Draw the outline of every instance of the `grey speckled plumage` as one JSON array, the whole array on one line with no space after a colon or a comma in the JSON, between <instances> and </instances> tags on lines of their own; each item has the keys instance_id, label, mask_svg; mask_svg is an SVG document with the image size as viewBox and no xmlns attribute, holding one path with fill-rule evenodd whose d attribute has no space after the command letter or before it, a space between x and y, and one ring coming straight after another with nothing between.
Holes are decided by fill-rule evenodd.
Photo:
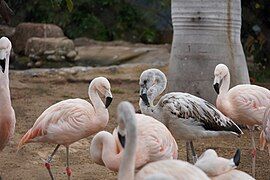
<instances>
[{"instance_id":1,"label":"grey speckled plumage","mask_svg":"<svg viewBox=\"0 0 270 180\"><path fill-rule=\"evenodd\" d=\"M192 125L202 126L205 130L216 131L231 131L237 134L242 134L241 129L230 119L224 115L210 103L202 99L187 93L176 92L178 93L170 93L163 96L160 101L157 105L162 107L164 111L170 112L175 119L179 118L179 120L184 120L188 119L193 122Z\"/></svg>"}]
</instances>

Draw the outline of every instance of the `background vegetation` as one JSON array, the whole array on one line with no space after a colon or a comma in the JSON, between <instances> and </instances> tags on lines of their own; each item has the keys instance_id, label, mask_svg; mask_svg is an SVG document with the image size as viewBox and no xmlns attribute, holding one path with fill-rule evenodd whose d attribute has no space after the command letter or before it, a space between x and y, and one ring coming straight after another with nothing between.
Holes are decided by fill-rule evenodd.
<instances>
[{"instance_id":1,"label":"background vegetation","mask_svg":"<svg viewBox=\"0 0 270 180\"><path fill-rule=\"evenodd\" d=\"M83 36L98 40L107 41L117 40L121 39L133 42L156 43L159 43L159 30L165 29L169 26L170 28L170 16L164 17L164 13L170 14L170 0L164 0L160 2L152 0L143 1L111 0L77 0L72 3L74 3L72 11L68 10L66 1L57 0L53 1L27 0L8 0L6 1L17 15L12 22L14 26L21 22L32 22L53 23L60 26L68 37L73 38ZM158 23L162 23L168 21L165 25Z\"/></svg>"},{"instance_id":2,"label":"background vegetation","mask_svg":"<svg viewBox=\"0 0 270 180\"><path fill-rule=\"evenodd\" d=\"M12 25L15 26L21 22L32 22L51 23L56 24L61 27L68 38L74 38L84 36L92 39L104 41L123 40L132 42L153 43L162 43L166 42L170 43L172 38L172 27L170 9L171 11L171 0L81 0L53 0L49 1L31 0L5 0L16 14L12 20ZM242 0L242 36L241 38L247 59L252 58L255 62L255 66L253 70L258 76L267 67L269 67L270 55L270 0Z\"/></svg>"}]
</instances>

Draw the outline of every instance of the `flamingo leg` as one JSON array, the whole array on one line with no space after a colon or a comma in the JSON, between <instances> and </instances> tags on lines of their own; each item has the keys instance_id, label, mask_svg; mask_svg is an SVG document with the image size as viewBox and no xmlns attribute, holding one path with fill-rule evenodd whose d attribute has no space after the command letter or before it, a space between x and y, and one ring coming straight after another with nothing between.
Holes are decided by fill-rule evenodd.
<instances>
[{"instance_id":1,"label":"flamingo leg","mask_svg":"<svg viewBox=\"0 0 270 180\"><path fill-rule=\"evenodd\" d=\"M66 171L68 178L68 180L70 180L71 174L72 172L69 166L70 166L69 161L69 146L66 147L66 152L67 160L66 158L67 162L66 167Z\"/></svg>"},{"instance_id":2,"label":"flamingo leg","mask_svg":"<svg viewBox=\"0 0 270 180\"><path fill-rule=\"evenodd\" d=\"M252 174L255 179L255 174L256 160L256 147L254 137L254 125L250 131L251 133L251 137L252 151Z\"/></svg>"},{"instance_id":3,"label":"flamingo leg","mask_svg":"<svg viewBox=\"0 0 270 180\"><path fill-rule=\"evenodd\" d=\"M46 167L52 180L54 180L53 175L51 171L51 162L53 157L60 146L59 143L54 150L51 155L49 155L45 163L45 167Z\"/></svg>"},{"instance_id":4,"label":"flamingo leg","mask_svg":"<svg viewBox=\"0 0 270 180\"><path fill-rule=\"evenodd\" d=\"M194 148L193 143L194 142L190 141L190 145L192 153L193 163L194 164L195 164L197 160L197 156Z\"/></svg>"},{"instance_id":5,"label":"flamingo leg","mask_svg":"<svg viewBox=\"0 0 270 180\"><path fill-rule=\"evenodd\" d=\"M268 148L268 153L270 157L270 144L269 142L267 146ZM1 180L1 176L0 179ZM270 162L270 159L269 160Z\"/></svg>"},{"instance_id":6,"label":"flamingo leg","mask_svg":"<svg viewBox=\"0 0 270 180\"><path fill-rule=\"evenodd\" d=\"M190 143L189 141L186 141L186 152L187 162L190 162L189 152L190 146L189 147Z\"/></svg>"}]
</instances>

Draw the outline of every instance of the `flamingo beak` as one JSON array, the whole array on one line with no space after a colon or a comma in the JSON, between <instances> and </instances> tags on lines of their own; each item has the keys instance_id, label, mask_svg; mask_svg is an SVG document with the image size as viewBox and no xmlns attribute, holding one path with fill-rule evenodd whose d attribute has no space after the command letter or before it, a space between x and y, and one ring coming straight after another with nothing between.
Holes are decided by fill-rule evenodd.
<instances>
[{"instance_id":1,"label":"flamingo beak","mask_svg":"<svg viewBox=\"0 0 270 180\"><path fill-rule=\"evenodd\" d=\"M125 140L126 142L125 136L122 136L118 131L118 138L122 147L124 148L125 146Z\"/></svg>"},{"instance_id":2,"label":"flamingo beak","mask_svg":"<svg viewBox=\"0 0 270 180\"><path fill-rule=\"evenodd\" d=\"M219 94L219 83L215 83L213 86L217 94Z\"/></svg>"},{"instance_id":3,"label":"flamingo beak","mask_svg":"<svg viewBox=\"0 0 270 180\"><path fill-rule=\"evenodd\" d=\"M240 163L240 159L241 153L240 149L237 149L237 150L234 156L233 161L236 166L238 166Z\"/></svg>"},{"instance_id":4,"label":"flamingo beak","mask_svg":"<svg viewBox=\"0 0 270 180\"><path fill-rule=\"evenodd\" d=\"M140 98L142 99L146 106L150 107L150 105L147 95L147 89L144 85L141 89Z\"/></svg>"},{"instance_id":5,"label":"flamingo beak","mask_svg":"<svg viewBox=\"0 0 270 180\"><path fill-rule=\"evenodd\" d=\"M113 99L112 97L106 97L105 106L106 109L109 107Z\"/></svg>"},{"instance_id":6,"label":"flamingo beak","mask_svg":"<svg viewBox=\"0 0 270 180\"><path fill-rule=\"evenodd\" d=\"M141 94L140 96L143 101L145 104L146 105L149 107L150 107L150 104L148 100L147 94Z\"/></svg>"},{"instance_id":7,"label":"flamingo beak","mask_svg":"<svg viewBox=\"0 0 270 180\"><path fill-rule=\"evenodd\" d=\"M4 73L6 60L6 54L4 49L1 49L0 52L0 67L2 68L2 72Z\"/></svg>"}]
</instances>

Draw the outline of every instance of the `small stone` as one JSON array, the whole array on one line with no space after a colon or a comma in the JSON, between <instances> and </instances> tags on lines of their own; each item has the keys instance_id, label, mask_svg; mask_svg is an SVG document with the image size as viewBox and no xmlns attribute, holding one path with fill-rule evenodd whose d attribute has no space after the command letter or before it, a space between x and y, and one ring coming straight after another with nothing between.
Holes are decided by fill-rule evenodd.
<instances>
[{"instance_id":1,"label":"small stone","mask_svg":"<svg viewBox=\"0 0 270 180\"><path fill-rule=\"evenodd\" d=\"M41 67L43 63L41 62L43 61L38 61L35 63L35 67Z\"/></svg>"},{"instance_id":2,"label":"small stone","mask_svg":"<svg viewBox=\"0 0 270 180\"><path fill-rule=\"evenodd\" d=\"M77 53L77 52L73 50L69 52L67 52L69 53L65 56L70 59L74 59L76 57Z\"/></svg>"},{"instance_id":3,"label":"small stone","mask_svg":"<svg viewBox=\"0 0 270 180\"><path fill-rule=\"evenodd\" d=\"M32 68L33 66L33 62L28 62L27 65L28 68Z\"/></svg>"},{"instance_id":4,"label":"small stone","mask_svg":"<svg viewBox=\"0 0 270 180\"><path fill-rule=\"evenodd\" d=\"M51 55L55 54L55 51L53 50L46 50L45 52L44 50L44 55Z\"/></svg>"},{"instance_id":5,"label":"small stone","mask_svg":"<svg viewBox=\"0 0 270 180\"><path fill-rule=\"evenodd\" d=\"M58 58L54 55L49 55L45 58L48 60L51 60L56 61L57 59Z\"/></svg>"}]
</instances>

